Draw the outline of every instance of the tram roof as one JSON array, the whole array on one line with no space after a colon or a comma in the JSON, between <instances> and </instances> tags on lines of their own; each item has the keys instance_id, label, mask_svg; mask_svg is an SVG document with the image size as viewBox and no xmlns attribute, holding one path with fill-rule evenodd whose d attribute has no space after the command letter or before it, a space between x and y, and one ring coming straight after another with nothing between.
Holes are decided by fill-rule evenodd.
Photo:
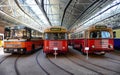
<instances>
[{"instance_id":1,"label":"tram roof","mask_svg":"<svg viewBox=\"0 0 120 75\"><path fill-rule=\"evenodd\" d=\"M119 5L120 1L118 0L12 0L14 1L7 0L3 0L5 1L0 1L1 6L0 17L0 22L2 26L7 25L9 26L14 25L24 25L31 28L35 29L39 31L44 31L45 28L51 26L62 26L72 31L78 29L79 31L79 28L86 25L86 27L90 26L88 25L84 24L88 22L86 21L89 21L93 19L93 16L95 19L95 16L100 15L104 12L102 11L106 11L112 8L112 6L116 6ZM107 19L103 22L101 22L97 21L100 23L105 23L106 25L110 25L114 28L119 26L119 16L120 15L115 16L116 14L119 13L119 10L115 10L117 11L112 13L108 13L114 15L115 17L110 18L110 19ZM97 20L95 20L89 23L90 24L95 21ZM111 20L112 20L112 24L110 24ZM103 16L101 19L102 20ZM108 6L109 4L109 8ZM115 8L117 9L117 7ZM110 22L108 21L110 20ZM105 8L107 9L104 9Z\"/></svg>"}]
</instances>

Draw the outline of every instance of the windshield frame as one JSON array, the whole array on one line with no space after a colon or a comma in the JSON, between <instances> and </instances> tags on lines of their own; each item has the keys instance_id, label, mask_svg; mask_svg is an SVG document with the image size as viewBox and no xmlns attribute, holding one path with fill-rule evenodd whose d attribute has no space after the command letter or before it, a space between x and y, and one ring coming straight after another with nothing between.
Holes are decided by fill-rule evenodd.
<instances>
[{"instance_id":1,"label":"windshield frame","mask_svg":"<svg viewBox=\"0 0 120 75\"><path fill-rule=\"evenodd\" d=\"M95 31L90 31L89 34L89 38L103 38L101 39L108 38L112 38L111 32L107 30L93 30Z\"/></svg>"},{"instance_id":2,"label":"windshield frame","mask_svg":"<svg viewBox=\"0 0 120 75\"><path fill-rule=\"evenodd\" d=\"M67 40L68 38L67 33L65 32L62 32L58 33L44 33L44 39L47 40Z\"/></svg>"}]
</instances>

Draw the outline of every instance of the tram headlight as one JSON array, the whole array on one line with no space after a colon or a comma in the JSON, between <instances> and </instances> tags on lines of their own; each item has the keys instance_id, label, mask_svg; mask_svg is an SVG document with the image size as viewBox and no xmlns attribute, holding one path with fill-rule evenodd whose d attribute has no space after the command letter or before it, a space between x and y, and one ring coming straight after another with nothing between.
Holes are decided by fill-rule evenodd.
<instances>
[{"instance_id":1,"label":"tram headlight","mask_svg":"<svg viewBox=\"0 0 120 75\"><path fill-rule=\"evenodd\" d=\"M47 45L46 49L50 48L48 47Z\"/></svg>"},{"instance_id":2,"label":"tram headlight","mask_svg":"<svg viewBox=\"0 0 120 75\"><path fill-rule=\"evenodd\" d=\"M94 44L93 46L92 44L92 48L95 48Z\"/></svg>"},{"instance_id":3,"label":"tram headlight","mask_svg":"<svg viewBox=\"0 0 120 75\"><path fill-rule=\"evenodd\" d=\"M23 49L20 50L23 51Z\"/></svg>"},{"instance_id":4,"label":"tram headlight","mask_svg":"<svg viewBox=\"0 0 120 75\"><path fill-rule=\"evenodd\" d=\"M61 47L64 49L65 49L65 47Z\"/></svg>"},{"instance_id":5,"label":"tram headlight","mask_svg":"<svg viewBox=\"0 0 120 75\"><path fill-rule=\"evenodd\" d=\"M14 52L17 52L17 49L14 49Z\"/></svg>"}]
</instances>

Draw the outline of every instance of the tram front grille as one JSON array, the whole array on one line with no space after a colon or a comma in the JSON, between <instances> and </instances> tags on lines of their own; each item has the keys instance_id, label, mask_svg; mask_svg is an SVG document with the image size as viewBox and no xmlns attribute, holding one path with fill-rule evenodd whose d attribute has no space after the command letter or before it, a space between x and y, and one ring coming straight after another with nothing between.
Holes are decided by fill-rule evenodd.
<instances>
[{"instance_id":1,"label":"tram front grille","mask_svg":"<svg viewBox=\"0 0 120 75\"><path fill-rule=\"evenodd\" d=\"M62 48L62 41L50 41L49 44L49 49L51 50L56 47L59 49L57 50L61 50Z\"/></svg>"},{"instance_id":2,"label":"tram front grille","mask_svg":"<svg viewBox=\"0 0 120 75\"><path fill-rule=\"evenodd\" d=\"M108 42L110 41L106 40L95 40L95 47L98 48L108 48Z\"/></svg>"}]
</instances>

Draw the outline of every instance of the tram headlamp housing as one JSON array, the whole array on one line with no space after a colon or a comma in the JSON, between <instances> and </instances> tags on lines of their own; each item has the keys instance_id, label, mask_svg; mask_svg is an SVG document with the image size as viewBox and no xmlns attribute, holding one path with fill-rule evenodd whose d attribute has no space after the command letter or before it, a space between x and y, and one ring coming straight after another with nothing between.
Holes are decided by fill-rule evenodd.
<instances>
[{"instance_id":1,"label":"tram headlamp housing","mask_svg":"<svg viewBox=\"0 0 120 75\"><path fill-rule=\"evenodd\" d=\"M23 49L20 50L23 51Z\"/></svg>"},{"instance_id":2,"label":"tram headlamp housing","mask_svg":"<svg viewBox=\"0 0 120 75\"><path fill-rule=\"evenodd\" d=\"M94 44L93 46L92 44L92 48L95 48Z\"/></svg>"},{"instance_id":3,"label":"tram headlamp housing","mask_svg":"<svg viewBox=\"0 0 120 75\"><path fill-rule=\"evenodd\" d=\"M65 47L62 48L65 49Z\"/></svg>"},{"instance_id":4,"label":"tram headlamp housing","mask_svg":"<svg viewBox=\"0 0 120 75\"><path fill-rule=\"evenodd\" d=\"M48 47L47 45L46 49L50 48Z\"/></svg>"}]
</instances>

